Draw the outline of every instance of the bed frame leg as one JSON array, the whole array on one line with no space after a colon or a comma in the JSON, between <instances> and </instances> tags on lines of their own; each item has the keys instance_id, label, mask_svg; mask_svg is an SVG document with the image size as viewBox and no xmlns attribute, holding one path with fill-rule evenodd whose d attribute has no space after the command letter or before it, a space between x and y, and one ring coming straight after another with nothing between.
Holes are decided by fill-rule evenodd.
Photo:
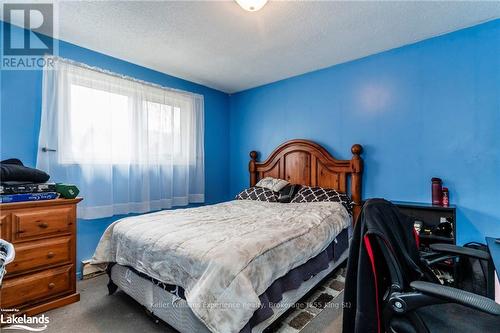
<instances>
[{"instance_id":1,"label":"bed frame leg","mask_svg":"<svg viewBox=\"0 0 500 333\"><path fill-rule=\"evenodd\" d=\"M108 295L111 295L115 293L118 288L118 287L111 279L110 277L109 280L109 281L107 285L108 291Z\"/></svg>"}]
</instances>

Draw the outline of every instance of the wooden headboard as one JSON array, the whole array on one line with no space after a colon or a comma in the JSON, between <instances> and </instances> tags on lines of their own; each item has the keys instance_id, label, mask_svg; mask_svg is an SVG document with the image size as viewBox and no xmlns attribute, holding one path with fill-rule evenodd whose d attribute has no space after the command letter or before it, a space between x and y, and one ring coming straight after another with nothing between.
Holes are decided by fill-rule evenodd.
<instances>
[{"instance_id":1,"label":"wooden headboard","mask_svg":"<svg viewBox=\"0 0 500 333\"><path fill-rule=\"evenodd\" d=\"M255 186L258 180L268 176L287 180L291 183L312 186L319 186L329 188L333 188L339 191L350 195L354 203L354 211L353 216L355 222L360 211L362 203L361 195L362 191L362 183L363 161L360 155L363 151L362 146L358 144L354 144L351 149L353 155L350 160L337 160L331 155L321 146L309 140L298 139L288 141L276 148L264 162L257 162L257 151L250 151L249 173L250 171L250 186Z\"/></svg>"}]
</instances>

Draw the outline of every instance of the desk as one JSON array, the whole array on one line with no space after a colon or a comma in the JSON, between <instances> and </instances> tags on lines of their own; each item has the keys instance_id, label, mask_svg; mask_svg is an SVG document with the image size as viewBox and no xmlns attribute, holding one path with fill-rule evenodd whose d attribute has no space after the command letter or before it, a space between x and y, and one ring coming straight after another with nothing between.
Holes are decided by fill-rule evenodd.
<instances>
[{"instance_id":1,"label":"desk","mask_svg":"<svg viewBox=\"0 0 500 333\"><path fill-rule=\"evenodd\" d=\"M486 237L487 244L491 255L496 272L495 277L495 301L500 304L500 249L500 244L499 244L495 242L495 238L490 237Z\"/></svg>"},{"instance_id":2,"label":"desk","mask_svg":"<svg viewBox=\"0 0 500 333\"><path fill-rule=\"evenodd\" d=\"M420 221L425 224L420 232L420 243L421 249L428 248L430 244L437 243L443 243L456 244L456 210L455 206L451 205L447 207L438 206L426 203L407 202L397 201L392 201L402 213L410 217L415 221ZM441 223L442 218L451 223L452 230L450 235L442 236L433 234L432 229Z\"/></svg>"}]
</instances>

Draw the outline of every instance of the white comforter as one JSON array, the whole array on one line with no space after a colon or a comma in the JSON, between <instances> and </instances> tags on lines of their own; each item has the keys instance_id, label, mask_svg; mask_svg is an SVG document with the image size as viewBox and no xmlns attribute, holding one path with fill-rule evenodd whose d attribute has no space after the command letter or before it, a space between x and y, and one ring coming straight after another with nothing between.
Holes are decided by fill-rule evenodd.
<instances>
[{"instance_id":1,"label":"white comforter","mask_svg":"<svg viewBox=\"0 0 500 333\"><path fill-rule=\"evenodd\" d=\"M286 204L241 200L196 208L169 210L122 219L109 226L102 237L93 258L94 263L116 262L133 268L163 282L183 287L188 304L197 317L212 331L221 333L238 332L244 327L260 303L258 298L275 280L323 251L350 222L349 214L341 204L331 202Z\"/></svg>"}]
</instances>

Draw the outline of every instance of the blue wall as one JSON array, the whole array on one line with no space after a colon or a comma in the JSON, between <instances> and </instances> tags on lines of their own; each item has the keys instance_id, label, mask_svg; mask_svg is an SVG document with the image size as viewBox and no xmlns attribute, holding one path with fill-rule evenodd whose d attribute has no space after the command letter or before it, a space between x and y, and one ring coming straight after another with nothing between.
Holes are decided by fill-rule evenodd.
<instances>
[{"instance_id":1,"label":"blue wall","mask_svg":"<svg viewBox=\"0 0 500 333\"><path fill-rule=\"evenodd\" d=\"M65 42L59 40L59 56L133 77L165 86L202 94L205 102L205 163L206 185L205 197L208 204L228 200L229 179L228 174L229 161L227 152L229 148L229 96L222 92L130 63ZM34 71L21 70L17 71L1 71L0 159L15 157L20 158L27 166L35 166L36 160L41 111L42 73L40 70ZM106 227L118 217L102 219L78 221L78 261L91 257L99 239ZM21 32L21 28L13 27Z\"/></svg>"},{"instance_id":2,"label":"blue wall","mask_svg":"<svg viewBox=\"0 0 500 333\"><path fill-rule=\"evenodd\" d=\"M500 235L500 19L480 25L350 62L242 92L231 96L230 152L231 190L232 195L248 185L248 151L257 150L264 159L274 148L285 140L296 138L311 139L323 145L339 159L350 159L350 148L353 143L361 143L365 149L364 197L384 197L389 199L430 202L430 179L434 176L442 177L451 192L451 202L458 205L458 242L484 241L484 235Z\"/></svg>"}]
</instances>

